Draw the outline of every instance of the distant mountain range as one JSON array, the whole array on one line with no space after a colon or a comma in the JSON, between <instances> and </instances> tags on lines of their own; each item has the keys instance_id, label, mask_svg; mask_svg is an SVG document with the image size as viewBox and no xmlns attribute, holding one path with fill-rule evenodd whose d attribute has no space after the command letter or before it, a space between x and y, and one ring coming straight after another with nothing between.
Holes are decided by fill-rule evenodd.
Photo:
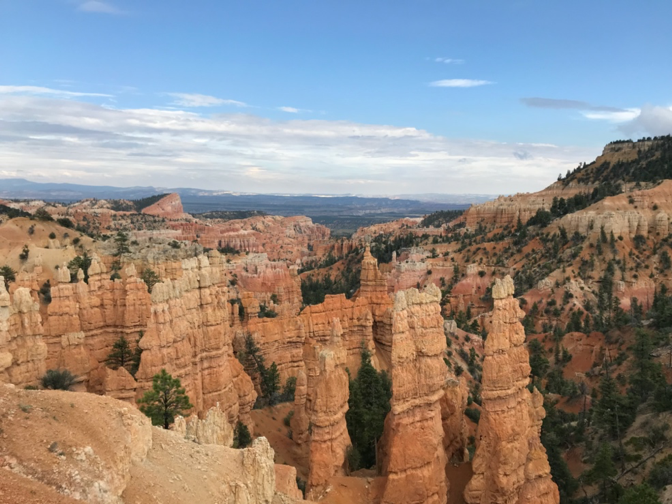
<instances>
[{"instance_id":1,"label":"distant mountain range","mask_svg":"<svg viewBox=\"0 0 672 504\"><path fill-rule=\"evenodd\" d=\"M48 183L34 182L23 179L0 179L0 199L38 199L47 201L70 202L89 198L106 199L127 199L132 200L165 193L176 193L180 195L185 211L192 213L201 213L211 211L244 211L255 210L277 215L307 215L317 222L331 225L335 221L349 221L348 228L355 218L358 224L372 223L404 217L417 217L441 210L465 209L472 204L494 199L493 195L465 195L435 194L376 196L293 194L256 194L186 188L169 188L146 186L125 187L103 186L93 186L65 183Z\"/></svg>"}]
</instances>

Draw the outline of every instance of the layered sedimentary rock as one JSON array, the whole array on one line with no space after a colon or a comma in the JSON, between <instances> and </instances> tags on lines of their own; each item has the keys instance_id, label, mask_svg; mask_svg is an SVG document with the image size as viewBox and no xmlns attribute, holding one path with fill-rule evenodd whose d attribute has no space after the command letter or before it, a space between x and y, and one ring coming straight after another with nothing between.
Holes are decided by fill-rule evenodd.
<instances>
[{"instance_id":1,"label":"layered sedimentary rock","mask_svg":"<svg viewBox=\"0 0 672 504\"><path fill-rule=\"evenodd\" d=\"M135 404L136 397L137 383L131 374L125 368L121 367L115 370L105 366L100 366L89 375L89 390L133 404Z\"/></svg>"},{"instance_id":2,"label":"layered sedimentary rock","mask_svg":"<svg viewBox=\"0 0 672 504\"><path fill-rule=\"evenodd\" d=\"M13 502L37 502L37 495L55 495L53 489L74 500L44 499L39 502L87 502L93 504L143 503L158 502L168 504L189 502L207 504L262 504L303 502L289 481L292 471L278 470L283 479L277 494L274 452L264 437L256 438L250 447L240 450L212 444L197 444L174 432L151 426L149 419L136 409L111 398L61 391L31 391L0 384L0 409L9 419L21 417L21 421L3 421L3 442L0 446L0 474L10 474L17 483L12 490ZM21 481L30 481L30 490L23 494Z\"/></svg>"},{"instance_id":3,"label":"layered sedimentary rock","mask_svg":"<svg viewBox=\"0 0 672 504\"><path fill-rule=\"evenodd\" d=\"M615 236L622 236L629 239L636 235L649 236L660 238L666 237L670 231L670 215L672 215L672 180L665 180L658 185L650 189L636 190L626 194L621 194L604 199L586 209L567 215L558 222L557 226L564 226L569 233L579 232L581 234L600 233L603 227L607 235L613 232Z\"/></svg>"},{"instance_id":4,"label":"layered sedimentary rock","mask_svg":"<svg viewBox=\"0 0 672 504\"><path fill-rule=\"evenodd\" d=\"M275 464L275 484L276 492L283 494L291 498L301 500L303 499L303 495L297 484L297 472L295 467L281 464Z\"/></svg>"},{"instance_id":5,"label":"layered sedimentary rock","mask_svg":"<svg viewBox=\"0 0 672 504\"><path fill-rule=\"evenodd\" d=\"M453 378L449 378L440 401L441 414L444 437L443 438L443 444L447 459L450 462L458 463L468 461L469 457L467 449L467 442L469 431L463 413L467 407L469 391L467 384L462 380Z\"/></svg>"},{"instance_id":6,"label":"layered sedimentary rock","mask_svg":"<svg viewBox=\"0 0 672 504\"><path fill-rule=\"evenodd\" d=\"M267 253L272 259L286 259L295 260L308 253L308 245L314 241L322 241L328 239L330 235L329 229L319 224L314 224L310 218L302 216L287 217L273 216L257 216L246 219L225 221L220 221L215 219L206 221L188 220L168 222L168 226L177 232L174 239L189 241L196 240L205 247L214 248L229 247L243 252L258 253Z\"/></svg>"},{"instance_id":7,"label":"layered sedimentary rock","mask_svg":"<svg viewBox=\"0 0 672 504\"><path fill-rule=\"evenodd\" d=\"M448 377L447 368L442 359L446 346L443 330L443 319L440 313L440 290L432 284L422 293L415 289L399 292L395 295L393 310L387 311L393 331L391 338L391 367L392 389L391 410L385 421L385 432L379 446L383 472L388 476L381 503L390 504L446 503L447 499L447 482L445 474L446 458L443 443L444 436L440 403Z\"/></svg>"},{"instance_id":8,"label":"layered sedimentary rock","mask_svg":"<svg viewBox=\"0 0 672 504\"><path fill-rule=\"evenodd\" d=\"M235 264L232 274L236 275L237 280L242 290L253 293L257 300L264 303L268 309L275 311L280 316L297 316L302 307L301 282L295 266L288 267L287 262L273 262L268 260L267 254L250 254L241 261Z\"/></svg>"},{"instance_id":9,"label":"layered sedimentary rock","mask_svg":"<svg viewBox=\"0 0 672 504\"><path fill-rule=\"evenodd\" d=\"M256 397L251 380L242 371L242 367L233 357L228 317L230 306L217 287L219 270L211 267L206 255L198 258L184 261L183 276L177 280L169 280L155 285L151 295L152 302L150 318L144 335L139 344L143 350L140 368L136 375L139 385L138 395L150 387L152 377L163 368L180 379L197 411L204 411L219 403L233 424L240 416L249 420L249 411Z\"/></svg>"},{"instance_id":10,"label":"layered sedimentary rock","mask_svg":"<svg viewBox=\"0 0 672 504\"><path fill-rule=\"evenodd\" d=\"M370 351L374 349L373 342L373 330L374 320L370 303L365 299L349 300L342 294L337 295L327 295L324 302L318 305L309 306L301 312L300 319L306 338L314 343L328 344L331 339L335 324L338 324L341 342L346 351L346 365L354 372L359 366L362 347Z\"/></svg>"},{"instance_id":11,"label":"layered sedimentary rock","mask_svg":"<svg viewBox=\"0 0 672 504\"><path fill-rule=\"evenodd\" d=\"M69 283L70 276L64 264L58 271L58 279L62 281L51 287L51 303L47 306L44 321L44 339L48 349L46 363L47 369L62 368L70 370L86 387L89 374L98 368L100 363L104 362L115 341L123 334L130 343L135 343L147 322L151 300L144 282L135 277L134 270L128 270L133 274L124 281L112 281L104 264L97 256L93 254L88 284L80 279L77 283Z\"/></svg>"},{"instance_id":12,"label":"layered sedimentary rock","mask_svg":"<svg viewBox=\"0 0 672 504\"><path fill-rule=\"evenodd\" d=\"M388 315L393 305L392 299L387 290L387 280L378 268L377 261L371 254L367 245L362 261L360 280L361 286L355 298L357 300L364 299L368 305L373 319L372 332L373 342L377 351L373 356L373 363L380 369L389 369L391 364L391 334L393 333L392 320Z\"/></svg>"},{"instance_id":13,"label":"layered sedimentary rock","mask_svg":"<svg viewBox=\"0 0 672 504\"><path fill-rule=\"evenodd\" d=\"M5 287L4 277L0 276L0 383L11 383L22 386L35 384L38 378L43 375L46 369L45 364L47 353L47 348L43 340L43 329L38 305L30 295L30 291L26 288L19 288L15 290L11 298Z\"/></svg>"},{"instance_id":14,"label":"layered sedimentary rock","mask_svg":"<svg viewBox=\"0 0 672 504\"><path fill-rule=\"evenodd\" d=\"M143 209L141 213L161 217L168 219L181 219L189 217L184 211L179 195L175 193L171 193L161 199L155 203Z\"/></svg>"},{"instance_id":15,"label":"layered sedimentary rock","mask_svg":"<svg viewBox=\"0 0 672 504\"><path fill-rule=\"evenodd\" d=\"M312 490L324 487L332 476L342 474L346 450L351 443L347 429L345 414L348 409L348 376L345 369L346 352L341 343L342 328L335 323L329 345L307 343L305 353L307 388L305 407L305 413L309 419L310 442L309 453L310 467L308 479L308 489ZM299 438L306 435L302 432L298 432ZM302 411L298 415L305 415Z\"/></svg>"},{"instance_id":16,"label":"layered sedimentary rock","mask_svg":"<svg viewBox=\"0 0 672 504\"><path fill-rule=\"evenodd\" d=\"M234 438L234 430L226 417L218 405L209 409L203 419L199 419L197 415L194 414L187 418L180 416L176 417L172 430L179 433L186 439L201 444L210 444L226 446L232 446Z\"/></svg>"},{"instance_id":17,"label":"layered sedimentary rock","mask_svg":"<svg viewBox=\"0 0 672 504\"><path fill-rule=\"evenodd\" d=\"M536 388L532 394L527 388L530 371L528 352L524 346L525 338L524 330L519 320L524 315L513 297L514 289L513 281L508 276L502 281L498 279L492 290L494 309L492 320L492 329L485 343L485 359L483 365L482 392L482 415L478 426L476 451L472 465L474 474L465 490L465 500L470 504L557 504L559 500L558 490L550 475L550 469L544 448L540 441L541 423L544 417L543 398Z\"/></svg>"},{"instance_id":18,"label":"layered sedimentary rock","mask_svg":"<svg viewBox=\"0 0 672 504\"><path fill-rule=\"evenodd\" d=\"M297 376L294 404L294 413L290 421L290 426L293 433L293 440L300 446L308 442L310 438L310 419L309 414L306 408L307 394L307 375L302 369Z\"/></svg>"}]
</instances>

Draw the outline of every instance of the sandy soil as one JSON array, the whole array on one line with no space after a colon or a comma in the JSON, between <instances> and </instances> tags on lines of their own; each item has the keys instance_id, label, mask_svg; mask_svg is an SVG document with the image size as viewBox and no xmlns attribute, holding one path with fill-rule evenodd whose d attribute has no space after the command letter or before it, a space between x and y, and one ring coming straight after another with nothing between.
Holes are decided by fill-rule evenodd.
<instances>
[{"instance_id":1,"label":"sandy soil","mask_svg":"<svg viewBox=\"0 0 672 504\"><path fill-rule=\"evenodd\" d=\"M250 413L255 424L254 437L262 436L266 437L275 452L275 463L294 466L297 470L297 475L306 481L308 474L308 460L307 451L298 445L287 436L290 428L284 425L283 420L293 408L293 403L284 403L276 406L254 410Z\"/></svg>"},{"instance_id":2,"label":"sandy soil","mask_svg":"<svg viewBox=\"0 0 672 504\"><path fill-rule=\"evenodd\" d=\"M14 473L9 470L4 469L0 469L0 504L75 504L80 502L60 494L54 490L40 483Z\"/></svg>"},{"instance_id":3,"label":"sandy soil","mask_svg":"<svg viewBox=\"0 0 672 504\"><path fill-rule=\"evenodd\" d=\"M449 463L446 470L446 473L450 483L448 500L448 504L466 504L463 495L464 489L471 478L473 473L472 469L471 462L463 463L464 464L454 465Z\"/></svg>"}]
</instances>

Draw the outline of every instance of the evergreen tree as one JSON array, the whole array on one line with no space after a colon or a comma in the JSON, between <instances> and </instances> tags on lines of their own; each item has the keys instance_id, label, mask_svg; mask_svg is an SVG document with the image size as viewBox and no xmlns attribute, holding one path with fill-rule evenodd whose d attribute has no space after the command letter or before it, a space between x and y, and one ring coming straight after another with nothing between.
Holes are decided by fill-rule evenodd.
<instances>
[{"instance_id":1,"label":"evergreen tree","mask_svg":"<svg viewBox=\"0 0 672 504\"><path fill-rule=\"evenodd\" d=\"M296 382L297 381L296 377L291 376L287 378L287 379L282 392L280 401L285 402L293 402L295 398Z\"/></svg>"},{"instance_id":2,"label":"evergreen tree","mask_svg":"<svg viewBox=\"0 0 672 504\"><path fill-rule=\"evenodd\" d=\"M160 278L156 272L149 268L144 268L141 273L140 278L144 281L147 286L148 292L151 293L154 286L161 281Z\"/></svg>"},{"instance_id":3,"label":"evergreen tree","mask_svg":"<svg viewBox=\"0 0 672 504\"><path fill-rule=\"evenodd\" d=\"M179 379L174 378L163 369L159 374L154 375L153 379L152 390L146 392L142 398L137 402L141 405L140 410L151 419L153 425L162 426L166 429L173 423L176 415L181 415L193 407L191 404Z\"/></svg>"},{"instance_id":4,"label":"evergreen tree","mask_svg":"<svg viewBox=\"0 0 672 504\"><path fill-rule=\"evenodd\" d=\"M634 360L633 365L633 373L630 377L631 391L638 398L639 402L644 402L655 387L657 375L661 373L660 366L652 360L651 353L653 348L649 335L646 331L639 329L636 333L636 342L632 348Z\"/></svg>"},{"instance_id":5,"label":"evergreen tree","mask_svg":"<svg viewBox=\"0 0 672 504\"><path fill-rule=\"evenodd\" d=\"M560 495L560 502L563 504L571 502L571 498L578 488L578 483L571 473L566 462L563 457L559 441L555 433L544 433L542 428L541 441L547 452L548 461L550 466L552 478L558 487Z\"/></svg>"},{"instance_id":6,"label":"evergreen tree","mask_svg":"<svg viewBox=\"0 0 672 504\"><path fill-rule=\"evenodd\" d=\"M248 428L245 424L240 421L238 421L234 430L234 440L233 447L242 449L248 447L252 442L252 437Z\"/></svg>"},{"instance_id":7,"label":"evergreen tree","mask_svg":"<svg viewBox=\"0 0 672 504\"><path fill-rule=\"evenodd\" d=\"M613 458L613 452L611 446L607 443L602 443L596 457L592 468L584 474L584 481L589 484L599 484L601 497L611 500L609 497L612 492L610 491L613 484L611 479L618 473Z\"/></svg>"},{"instance_id":8,"label":"evergreen tree","mask_svg":"<svg viewBox=\"0 0 672 504\"><path fill-rule=\"evenodd\" d=\"M276 405L280 398L279 392L280 388L280 378L276 364L274 361L269 368L261 375L261 388L263 397L267 400L270 405Z\"/></svg>"},{"instance_id":9,"label":"evergreen tree","mask_svg":"<svg viewBox=\"0 0 672 504\"><path fill-rule=\"evenodd\" d=\"M631 317L633 324L637 326L641 326L643 315L643 310L642 306L638 301L637 297L633 297L631 300Z\"/></svg>"},{"instance_id":10,"label":"evergreen tree","mask_svg":"<svg viewBox=\"0 0 672 504\"><path fill-rule=\"evenodd\" d=\"M0 276L4 277L5 288L8 289L10 283L15 281L16 277L16 273L9 265L5 265L0 268Z\"/></svg>"},{"instance_id":11,"label":"evergreen tree","mask_svg":"<svg viewBox=\"0 0 672 504\"><path fill-rule=\"evenodd\" d=\"M128 234L122 231L119 231L114 239L117 249L113 256L120 257L123 255L130 253L129 243L129 239Z\"/></svg>"},{"instance_id":12,"label":"evergreen tree","mask_svg":"<svg viewBox=\"0 0 672 504\"><path fill-rule=\"evenodd\" d=\"M662 283L660 290L657 290L654 294L654 298L651 310L648 315L653 319L653 327L660 329L672 327L672 296L667 296L668 288Z\"/></svg>"},{"instance_id":13,"label":"evergreen tree","mask_svg":"<svg viewBox=\"0 0 672 504\"><path fill-rule=\"evenodd\" d=\"M596 424L604 429L605 432L613 439L619 439L630 425L634 419L632 404L627 398L619 393L617 383L611 376L607 366L607 371L601 380L599 387L600 397L594 409L594 413Z\"/></svg>"},{"instance_id":14,"label":"evergreen tree","mask_svg":"<svg viewBox=\"0 0 672 504\"><path fill-rule=\"evenodd\" d=\"M618 499L618 504L661 504L661 503L655 490L646 483L641 483L643 484L633 486L626 490L624 494Z\"/></svg>"},{"instance_id":15,"label":"evergreen tree","mask_svg":"<svg viewBox=\"0 0 672 504\"><path fill-rule=\"evenodd\" d=\"M533 378L533 385L536 378L540 380L545 376L548 371L550 365L549 361L545 356L545 350L539 340L533 339L528 344L528 350L530 355L529 359L531 371Z\"/></svg>"},{"instance_id":16,"label":"evergreen tree","mask_svg":"<svg viewBox=\"0 0 672 504\"><path fill-rule=\"evenodd\" d=\"M346 415L347 428L353 445L352 449L358 452L362 467L370 468L376 464L376 449L378 439L382 436L385 418L390 409L391 389L391 382L386 372L377 372L371 363L370 353L366 350L362 350L361 357L361 365L356 378L350 380L349 386L350 390L349 409ZM357 466L350 469L357 470Z\"/></svg>"},{"instance_id":17,"label":"evergreen tree","mask_svg":"<svg viewBox=\"0 0 672 504\"><path fill-rule=\"evenodd\" d=\"M106 360L106 363L115 370L121 367L130 368L133 362L133 352L127 340L123 334L114 344L112 350L109 354Z\"/></svg>"},{"instance_id":18,"label":"evergreen tree","mask_svg":"<svg viewBox=\"0 0 672 504\"><path fill-rule=\"evenodd\" d=\"M62 390L70 390L76 379L76 377L66 369L49 369L41 379L41 384L45 389Z\"/></svg>"},{"instance_id":19,"label":"evergreen tree","mask_svg":"<svg viewBox=\"0 0 672 504\"><path fill-rule=\"evenodd\" d=\"M75 283L78 281L77 276L79 269L81 269L84 275L84 282L88 284L88 270L91 265L92 261L91 257L89 257L87 252L84 252L81 256L77 256L68 263L68 269L70 270L71 278L71 282Z\"/></svg>"}]
</instances>

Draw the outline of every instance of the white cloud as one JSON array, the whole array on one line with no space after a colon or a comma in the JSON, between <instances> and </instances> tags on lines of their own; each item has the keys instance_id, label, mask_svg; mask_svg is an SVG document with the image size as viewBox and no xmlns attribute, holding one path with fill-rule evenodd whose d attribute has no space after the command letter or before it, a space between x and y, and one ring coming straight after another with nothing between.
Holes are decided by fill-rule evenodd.
<instances>
[{"instance_id":1,"label":"white cloud","mask_svg":"<svg viewBox=\"0 0 672 504\"><path fill-rule=\"evenodd\" d=\"M649 136L659 136L672 134L672 107L646 105L641 108L640 113L630 121L620 126L619 129L629 135L639 134L643 133Z\"/></svg>"},{"instance_id":2,"label":"white cloud","mask_svg":"<svg viewBox=\"0 0 672 504\"><path fill-rule=\"evenodd\" d=\"M20 177L44 181L69 180L87 184L148 185L167 187L195 187L223 190L254 192L400 194L437 192L454 193L508 193L537 190L547 185L581 161L591 161L600 151L602 146L591 149L447 138L416 128L317 119L276 121L250 114L226 114L204 115L183 110L115 109L77 100L31 95L0 95L0 165L4 177Z\"/></svg>"},{"instance_id":3,"label":"white cloud","mask_svg":"<svg viewBox=\"0 0 672 504\"><path fill-rule=\"evenodd\" d=\"M116 15L125 13L111 4L100 0L88 0L78 5L78 10L84 12L93 13L116 14Z\"/></svg>"},{"instance_id":4,"label":"white cloud","mask_svg":"<svg viewBox=\"0 0 672 504\"><path fill-rule=\"evenodd\" d=\"M461 79L446 79L432 82L429 85L433 87L451 87L464 88L475 87L484 85L493 84L493 82L485 80Z\"/></svg>"},{"instance_id":5,"label":"white cloud","mask_svg":"<svg viewBox=\"0 0 672 504\"><path fill-rule=\"evenodd\" d=\"M211 96L201 94L189 93L164 93L176 99L170 104L186 107L209 107L227 105L239 107L248 107L246 103L240 101L228 99L223 99Z\"/></svg>"},{"instance_id":6,"label":"white cloud","mask_svg":"<svg viewBox=\"0 0 672 504\"><path fill-rule=\"evenodd\" d=\"M461 59L448 58L440 57L436 57L434 61L436 62L448 64L463 64L465 60Z\"/></svg>"},{"instance_id":7,"label":"white cloud","mask_svg":"<svg viewBox=\"0 0 672 504\"><path fill-rule=\"evenodd\" d=\"M301 110L300 109L292 107L284 106L278 107L279 110L289 113L291 113L295 114L299 112Z\"/></svg>"},{"instance_id":8,"label":"white cloud","mask_svg":"<svg viewBox=\"0 0 672 504\"><path fill-rule=\"evenodd\" d=\"M583 111L581 112L584 117L595 120L603 120L617 123L630 121L640 115L640 108L629 108L624 110L614 111Z\"/></svg>"},{"instance_id":9,"label":"white cloud","mask_svg":"<svg viewBox=\"0 0 672 504\"><path fill-rule=\"evenodd\" d=\"M0 85L0 94L46 95L50 95L64 97L111 97L114 95L98 93L76 92L68 91L37 86L4 86Z\"/></svg>"}]
</instances>

